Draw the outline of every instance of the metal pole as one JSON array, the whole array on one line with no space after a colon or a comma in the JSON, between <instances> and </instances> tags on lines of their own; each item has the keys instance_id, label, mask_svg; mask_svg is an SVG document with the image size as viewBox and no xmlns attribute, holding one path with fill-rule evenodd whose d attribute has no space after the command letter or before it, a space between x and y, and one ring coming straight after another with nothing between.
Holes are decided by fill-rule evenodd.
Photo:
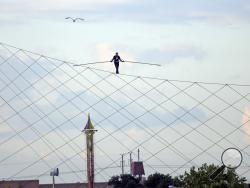
<instances>
[{"instance_id":1,"label":"metal pole","mask_svg":"<svg viewBox=\"0 0 250 188\"><path fill-rule=\"evenodd\" d=\"M55 188L55 178L53 174L52 178L53 184L52 183L52 188Z\"/></svg>"},{"instance_id":2,"label":"metal pole","mask_svg":"<svg viewBox=\"0 0 250 188\"><path fill-rule=\"evenodd\" d=\"M140 151L138 147L138 161L140 161Z\"/></svg>"},{"instance_id":3,"label":"metal pole","mask_svg":"<svg viewBox=\"0 0 250 188\"><path fill-rule=\"evenodd\" d=\"M93 64L107 63L111 62L109 61L103 61L101 62L95 62L89 63L79 64L75 64L72 66L81 66Z\"/></svg>"},{"instance_id":4,"label":"metal pole","mask_svg":"<svg viewBox=\"0 0 250 188\"><path fill-rule=\"evenodd\" d=\"M121 154L122 158L121 164L122 166L122 176L124 173L124 159L123 161L124 154Z\"/></svg>"},{"instance_id":5,"label":"metal pole","mask_svg":"<svg viewBox=\"0 0 250 188\"><path fill-rule=\"evenodd\" d=\"M128 153L130 154L130 175L132 175L132 152Z\"/></svg>"},{"instance_id":6,"label":"metal pole","mask_svg":"<svg viewBox=\"0 0 250 188\"><path fill-rule=\"evenodd\" d=\"M148 63L141 62L133 61L126 61L125 59L125 62L132 63L141 64L155 66L162 66L160 64Z\"/></svg>"}]
</instances>

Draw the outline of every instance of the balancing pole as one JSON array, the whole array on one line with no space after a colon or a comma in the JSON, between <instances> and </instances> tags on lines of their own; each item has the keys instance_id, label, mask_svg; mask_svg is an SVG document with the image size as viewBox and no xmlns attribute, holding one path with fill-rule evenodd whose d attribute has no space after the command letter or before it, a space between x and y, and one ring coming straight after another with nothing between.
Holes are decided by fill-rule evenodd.
<instances>
[{"instance_id":1,"label":"balancing pole","mask_svg":"<svg viewBox=\"0 0 250 188\"><path fill-rule=\"evenodd\" d=\"M107 63L111 61L103 61L101 62L94 62L81 64L75 64L72 66L82 66L87 65L96 64Z\"/></svg>"},{"instance_id":2,"label":"balancing pole","mask_svg":"<svg viewBox=\"0 0 250 188\"><path fill-rule=\"evenodd\" d=\"M147 65L154 66L162 66L160 64L150 63L141 62L135 61L129 61L125 60L124 62L132 63L137 64ZM111 63L109 62L111 61L103 61L99 62L95 62L80 64L75 64L72 66L82 66L94 64Z\"/></svg>"},{"instance_id":3,"label":"balancing pole","mask_svg":"<svg viewBox=\"0 0 250 188\"><path fill-rule=\"evenodd\" d=\"M139 64L149 65L154 66L162 66L160 64L148 63L135 61L129 61L125 60L124 62L132 63Z\"/></svg>"}]
</instances>

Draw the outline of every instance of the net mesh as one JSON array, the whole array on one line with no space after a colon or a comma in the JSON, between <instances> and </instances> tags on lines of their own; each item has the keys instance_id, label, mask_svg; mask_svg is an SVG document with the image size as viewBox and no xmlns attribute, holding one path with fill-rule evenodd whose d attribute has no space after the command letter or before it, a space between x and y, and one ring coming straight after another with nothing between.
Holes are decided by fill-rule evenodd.
<instances>
[{"instance_id":1,"label":"net mesh","mask_svg":"<svg viewBox=\"0 0 250 188\"><path fill-rule=\"evenodd\" d=\"M38 179L42 182L50 182L49 171L56 166L60 169L59 182L86 182L86 156L85 135L81 132L87 121L87 114L90 113L92 122L98 131L95 135L95 181L107 181L110 177L121 173L121 153L124 157L124 169L126 173L130 173L129 162L129 155L131 151L133 160L137 160L137 149L140 148L140 158L144 163L146 175L156 172L168 173L174 176L182 174L192 166L199 166L204 163L221 165L220 157L225 148L234 147L242 151L243 159L242 165L236 170L240 175L250 179L250 146L250 101L250 85L210 83L183 81L144 77L129 75L117 75L109 72L88 67L75 67L70 63L33 53L4 44L0 44L0 168L6 169L0 172L0 176L4 179Z\"/></svg>"}]
</instances>

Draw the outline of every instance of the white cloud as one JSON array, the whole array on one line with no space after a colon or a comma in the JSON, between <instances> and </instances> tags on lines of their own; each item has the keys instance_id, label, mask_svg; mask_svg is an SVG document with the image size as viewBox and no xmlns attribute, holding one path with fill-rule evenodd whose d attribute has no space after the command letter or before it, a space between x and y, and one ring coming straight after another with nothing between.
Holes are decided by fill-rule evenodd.
<instances>
[{"instance_id":1,"label":"white cloud","mask_svg":"<svg viewBox=\"0 0 250 188\"><path fill-rule=\"evenodd\" d=\"M7 125L1 124L0 129L0 136L2 134L3 135L11 132L12 131Z\"/></svg>"},{"instance_id":2,"label":"white cloud","mask_svg":"<svg viewBox=\"0 0 250 188\"><path fill-rule=\"evenodd\" d=\"M0 3L1 7L0 10L3 11L22 11L26 9L29 9L30 11L35 10L80 10L78 9L84 10L91 9L95 9L100 6L104 6L120 4L129 2L131 0L52 0L54 1L48 0L39 1L27 0L23 0L21 1L16 1L2 2Z\"/></svg>"},{"instance_id":3,"label":"white cloud","mask_svg":"<svg viewBox=\"0 0 250 188\"><path fill-rule=\"evenodd\" d=\"M249 107L245 107L244 112L243 116L242 114L242 118L241 122L243 125L243 130L246 132L247 136L248 134L247 139L249 139L250 133L250 109Z\"/></svg>"},{"instance_id":4,"label":"white cloud","mask_svg":"<svg viewBox=\"0 0 250 188\"><path fill-rule=\"evenodd\" d=\"M107 60L111 60L114 54L115 49L114 48L111 44L105 43L100 43L96 45L96 48L98 56L98 60L101 61Z\"/></svg>"}]
</instances>

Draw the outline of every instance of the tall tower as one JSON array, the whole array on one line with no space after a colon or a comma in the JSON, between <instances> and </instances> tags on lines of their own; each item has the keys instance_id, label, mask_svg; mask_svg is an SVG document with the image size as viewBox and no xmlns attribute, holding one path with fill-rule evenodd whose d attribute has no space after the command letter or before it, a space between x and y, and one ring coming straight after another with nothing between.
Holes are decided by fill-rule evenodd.
<instances>
[{"instance_id":1,"label":"tall tower","mask_svg":"<svg viewBox=\"0 0 250 188\"><path fill-rule=\"evenodd\" d=\"M94 133L98 130L95 130L93 125L90 119L90 115L88 113L88 120L86 125L83 131L85 133L86 137L87 156L87 174L88 184L88 188L94 188L94 145L93 141Z\"/></svg>"}]
</instances>

